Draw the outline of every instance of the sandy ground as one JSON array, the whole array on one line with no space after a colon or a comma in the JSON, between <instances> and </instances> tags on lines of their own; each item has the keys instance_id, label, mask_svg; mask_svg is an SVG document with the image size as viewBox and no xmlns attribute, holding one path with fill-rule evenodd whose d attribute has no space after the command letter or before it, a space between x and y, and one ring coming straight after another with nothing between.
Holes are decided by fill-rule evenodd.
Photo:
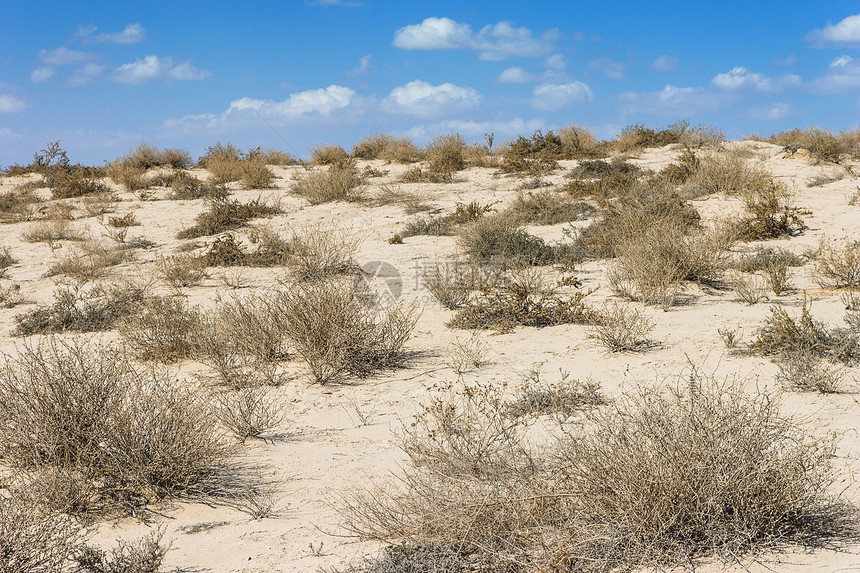
<instances>
[{"instance_id":1,"label":"sandy ground","mask_svg":"<svg viewBox=\"0 0 860 573\"><path fill-rule=\"evenodd\" d=\"M372 481L389 479L406 457L397 447L397 431L438 388L458 377L447 364L450 341L470 335L444 326L453 314L436 303L416 277L421 264L452 255L457 249L456 238L418 236L394 246L387 240L411 218L401 206L336 203L312 206L288 191L301 167L275 167L277 188L260 191L235 190L235 198L245 201L260 195L281 200L286 213L263 222L279 232L320 221L351 230L361 241L357 262L385 261L397 268L403 281L403 300L417 304L422 312L407 349L415 355L404 368L330 386L316 385L300 374L282 384L274 394L287 411L287 421L267 440L251 440L240 448L239 462L274 484L275 514L258 521L240 509L216 503L175 502L152 508L142 518L130 517L91 526L94 541L108 545L118 538L131 539L163 526L170 548L165 561L167 568L204 572L295 572L342 566L378 552L382 545L344 536L337 507L339 494L367 486ZM692 363L718 377L739 376L752 388L780 394L785 412L798 416L815 435L837 434L836 465L846 499L860 506L860 437L859 368L847 371L851 392L831 395L782 392L773 379L778 367L766 358L729 353L716 329L739 328L747 342L769 312L771 304L743 305L731 290L717 291L689 285L685 292L691 302L665 311L649 308L657 325L652 336L660 345L644 352L612 354L588 337L586 326L568 325L538 329L519 327L509 334L479 333L490 349L491 364L464 375L465 382L518 383L531 369L540 368L546 380L555 380L561 368L576 378L597 380L608 397L640 383L670 383ZM860 189L856 174L820 187L807 187L809 179L823 172L839 172L841 167L812 166L804 156L786 157L779 146L744 143L764 166L796 191L796 204L811 212L805 219L809 229L794 238L766 242L800 253L827 238L860 238L860 204L849 205L848 198ZM67 243L55 250L45 243L26 243L21 236L33 222L0 225L0 244L9 246L19 262L9 269L1 284L19 284L26 303L0 312L0 350L13 354L23 341L11 336L15 315L53 299L55 280L43 276L51 264L75 247ZM371 196L385 183L404 192L420 194L437 207L448 211L458 202L480 201L502 209L522 185L523 179L496 175L494 169L474 168L460 173L451 184L403 184L395 180L408 167L377 162L361 162L389 172L385 177L370 179ZM145 201L117 188L121 200L116 215L133 212L142 225L131 229L129 235L154 241L157 248L138 252L137 259L118 268L117 273L153 274L156 256L173 253L182 242L174 236L204 208L202 201ZM791 551L748 566L752 571L860 571L860 544L843 551ZM832 325L841 325L844 308L837 293L820 288L814 280L812 264L793 270L794 291L776 299L794 313L807 298L816 317ZM215 269L201 286L184 289L191 303L210 307L217 299L273 287L279 271L271 269L246 269L243 289L231 289L218 276L226 271ZM594 306L613 297L605 276L606 262L590 262L576 270L585 288L600 287L589 299ZM706 219L739 209L739 200L716 196L693 201ZM631 161L655 170L674 160L679 151L671 147L644 151ZM70 224L100 237L105 231L96 218L79 218ZM564 225L528 228L547 240L562 240ZM172 369L178 376L191 376L199 365L189 362ZM558 185L574 162L562 162L563 169L545 179ZM22 178L0 178L0 193L12 189ZM752 251L758 244L740 244L734 251ZM722 565L705 565L702 570L722 570Z\"/></svg>"}]
</instances>

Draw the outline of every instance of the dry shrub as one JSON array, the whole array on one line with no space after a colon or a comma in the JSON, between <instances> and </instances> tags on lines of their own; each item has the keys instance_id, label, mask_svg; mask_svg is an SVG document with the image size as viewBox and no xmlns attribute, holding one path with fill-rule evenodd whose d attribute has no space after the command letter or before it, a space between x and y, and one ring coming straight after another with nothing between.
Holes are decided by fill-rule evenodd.
<instances>
[{"instance_id":1,"label":"dry shrub","mask_svg":"<svg viewBox=\"0 0 860 573\"><path fill-rule=\"evenodd\" d=\"M250 232L249 241L256 246L254 250L248 252L242 247L241 242L230 233L218 238L210 245L208 250L201 256L200 261L206 266L241 266L264 267L287 265L292 260L294 247L291 243L267 227L260 227Z\"/></svg>"},{"instance_id":2,"label":"dry shrub","mask_svg":"<svg viewBox=\"0 0 860 573\"><path fill-rule=\"evenodd\" d=\"M124 165L144 171L155 168L162 167L168 167L176 169L185 169L190 167L192 163L191 156L186 150L175 148L160 150L155 146L145 142L141 142L138 146L129 151L126 155L115 159L113 165Z\"/></svg>"},{"instance_id":3,"label":"dry shrub","mask_svg":"<svg viewBox=\"0 0 860 573\"><path fill-rule=\"evenodd\" d=\"M249 150L246 155L246 159L250 161L258 161L265 165L272 165L285 166L296 165L298 162L291 154L281 151L268 148L257 147Z\"/></svg>"},{"instance_id":4,"label":"dry shrub","mask_svg":"<svg viewBox=\"0 0 860 573\"><path fill-rule=\"evenodd\" d=\"M252 437L257 439L279 426L284 420L284 414L280 406L273 402L270 390L265 388L247 388L234 392L225 392L218 397L218 411L219 421L238 438L242 441Z\"/></svg>"},{"instance_id":5,"label":"dry shrub","mask_svg":"<svg viewBox=\"0 0 860 573\"><path fill-rule=\"evenodd\" d=\"M820 358L809 352L796 351L785 354L779 361L779 371L776 376L776 381L789 389L803 391L816 391L823 394L837 393L841 391L844 375L844 371L833 365L830 361Z\"/></svg>"},{"instance_id":6,"label":"dry shrub","mask_svg":"<svg viewBox=\"0 0 860 573\"><path fill-rule=\"evenodd\" d=\"M793 318L780 304L771 306L771 314L766 319L764 325L757 330L755 339L750 346L750 351L764 355L779 355L786 356L801 353L818 358L825 358L853 365L860 357L860 332L850 329L830 328L813 318L808 305L805 299L798 318Z\"/></svg>"},{"instance_id":7,"label":"dry shrub","mask_svg":"<svg viewBox=\"0 0 860 573\"><path fill-rule=\"evenodd\" d=\"M466 167L464 154L466 146L465 139L458 134L449 134L434 138L428 143L424 151L429 165L429 172L449 181L453 179L453 175Z\"/></svg>"},{"instance_id":8,"label":"dry shrub","mask_svg":"<svg viewBox=\"0 0 860 573\"><path fill-rule=\"evenodd\" d=\"M486 288L465 302L462 309L447 323L448 327L470 329L494 329L501 332L508 332L518 325L538 327L572 323L585 323L591 320L591 313L582 301L592 291L579 291L570 296L563 296L558 293L558 286L550 286L537 269L527 269L514 271L496 286Z\"/></svg>"},{"instance_id":9,"label":"dry shrub","mask_svg":"<svg viewBox=\"0 0 860 573\"><path fill-rule=\"evenodd\" d=\"M320 145L311 149L311 163L315 165L340 166L344 166L351 163L350 155L341 147L336 145Z\"/></svg>"},{"instance_id":10,"label":"dry shrub","mask_svg":"<svg viewBox=\"0 0 860 573\"><path fill-rule=\"evenodd\" d=\"M541 416L550 415L566 418L576 414L584 409L605 404L607 400L600 392L599 384L590 380L569 379L570 373L560 369L558 382L545 382L541 376L540 370L535 369L525 378L514 399L507 404L507 412L511 415L518 417L525 416Z\"/></svg>"},{"instance_id":11,"label":"dry shrub","mask_svg":"<svg viewBox=\"0 0 860 573\"><path fill-rule=\"evenodd\" d=\"M780 261L776 261L768 265L764 270L764 275L768 286L777 297L793 288L790 283L790 272L787 264Z\"/></svg>"},{"instance_id":12,"label":"dry shrub","mask_svg":"<svg viewBox=\"0 0 860 573\"><path fill-rule=\"evenodd\" d=\"M539 130L533 133L530 137L520 136L514 141L507 144L501 151L502 158L499 167L500 173L525 173L533 175L538 175L548 173L559 167L556 160L565 158L565 151L561 138L550 130L545 134Z\"/></svg>"},{"instance_id":13,"label":"dry shrub","mask_svg":"<svg viewBox=\"0 0 860 573\"><path fill-rule=\"evenodd\" d=\"M30 225L28 231L22 234L22 238L28 242L41 242L54 243L61 240L74 241L82 241L87 237L81 232L72 228L68 221L64 219L56 219L47 221L37 222Z\"/></svg>"},{"instance_id":14,"label":"dry shrub","mask_svg":"<svg viewBox=\"0 0 860 573\"><path fill-rule=\"evenodd\" d=\"M532 224L543 225L553 225L566 222L585 219L595 211L594 207L584 202L575 202L556 192L549 191L526 193L520 192L509 206L503 213L518 225Z\"/></svg>"},{"instance_id":15,"label":"dry shrub","mask_svg":"<svg viewBox=\"0 0 860 573\"><path fill-rule=\"evenodd\" d=\"M272 187L272 184L275 179L275 175L262 159L252 159L246 158L241 162L240 167L241 172L240 183L244 189L266 189Z\"/></svg>"},{"instance_id":16,"label":"dry shrub","mask_svg":"<svg viewBox=\"0 0 860 573\"><path fill-rule=\"evenodd\" d=\"M815 127L803 129L794 129L771 135L768 141L775 144L784 146L788 151L795 151L801 148L808 150L811 156L811 161L817 164L822 162L839 163L842 155L846 153L856 153L856 149L851 149L849 133L835 134L828 130Z\"/></svg>"},{"instance_id":17,"label":"dry shrub","mask_svg":"<svg viewBox=\"0 0 860 573\"><path fill-rule=\"evenodd\" d=\"M193 309L189 309L183 298L174 297L148 296L139 301L134 313L127 314L118 324L118 330L125 344L137 358L165 363L173 362L190 357L201 334L199 313Z\"/></svg>"},{"instance_id":18,"label":"dry shrub","mask_svg":"<svg viewBox=\"0 0 860 573\"><path fill-rule=\"evenodd\" d=\"M483 205L476 201L467 204L463 203L456 203L455 210L451 213L443 215L416 218L408 223L402 234L406 237L421 235L443 236L453 234L458 226L475 221L492 210L492 204Z\"/></svg>"},{"instance_id":19,"label":"dry shrub","mask_svg":"<svg viewBox=\"0 0 860 573\"><path fill-rule=\"evenodd\" d=\"M747 279L739 274L733 281L735 293L741 301L750 306L754 305L762 300L766 296L765 291L765 285L761 279L755 275Z\"/></svg>"},{"instance_id":20,"label":"dry shrub","mask_svg":"<svg viewBox=\"0 0 860 573\"><path fill-rule=\"evenodd\" d=\"M283 212L279 205L269 205L260 197L248 203L242 203L238 201L219 198L210 201L207 209L195 218L196 224L177 233L177 238L184 239L213 235L240 227L255 218L266 217Z\"/></svg>"},{"instance_id":21,"label":"dry shrub","mask_svg":"<svg viewBox=\"0 0 860 573\"><path fill-rule=\"evenodd\" d=\"M329 169L321 171L317 170L309 170L299 176L291 188L294 193L305 198L313 205L336 201L354 202L362 199L366 190L363 184L363 180L357 169L351 165L342 166L332 165Z\"/></svg>"},{"instance_id":22,"label":"dry shrub","mask_svg":"<svg viewBox=\"0 0 860 573\"><path fill-rule=\"evenodd\" d=\"M451 310L457 310L464 306L476 291L481 291L494 287L502 280L502 268L482 265L473 261L453 261L446 263L437 263L424 269L421 276L422 281L433 297L445 308Z\"/></svg>"},{"instance_id":23,"label":"dry shrub","mask_svg":"<svg viewBox=\"0 0 860 573\"><path fill-rule=\"evenodd\" d=\"M799 232L806 228L799 209L793 205L792 194L784 183L772 181L762 181L761 184L748 187L741 194L748 214L738 221L738 234L745 240L750 241L790 236Z\"/></svg>"},{"instance_id":24,"label":"dry shrub","mask_svg":"<svg viewBox=\"0 0 860 573\"><path fill-rule=\"evenodd\" d=\"M355 145L352 150L352 157L368 160L373 159L384 160L389 162L406 163L417 161L419 151L410 138L396 138L387 134L376 134L364 138Z\"/></svg>"},{"instance_id":25,"label":"dry shrub","mask_svg":"<svg viewBox=\"0 0 860 573\"><path fill-rule=\"evenodd\" d=\"M827 493L836 478L826 461L833 447L829 443L810 439L799 425L782 415L772 397L745 394L739 385L705 380L695 374L672 391L647 387L626 395L605 407L585 411L587 423L582 430L563 432L536 447L527 439L526 418L515 418L497 390L475 387L432 401L404 431L403 447L413 462L399 477L399 485L345 498L346 527L358 535L391 542L403 542L404 555L429 545L463 550L471 571L597 571L691 567L700 559L716 558L733 563L746 554L758 555L793 542L812 547L823 541L848 541L854 534L853 510Z\"/></svg>"},{"instance_id":26,"label":"dry shrub","mask_svg":"<svg viewBox=\"0 0 860 573\"><path fill-rule=\"evenodd\" d=\"M304 226L294 231L290 243L290 258L289 263L296 277L302 280L320 280L337 275L357 273L358 269L355 258L360 241L351 231L336 227L317 224Z\"/></svg>"},{"instance_id":27,"label":"dry shrub","mask_svg":"<svg viewBox=\"0 0 860 573\"><path fill-rule=\"evenodd\" d=\"M108 245L95 241L90 241L82 244L80 248L76 250L50 267L46 276L54 276L62 274L81 283L104 277L109 274L111 268L129 260L131 256L130 251L121 249L114 245Z\"/></svg>"},{"instance_id":28,"label":"dry shrub","mask_svg":"<svg viewBox=\"0 0 860 573\"><path fill-rule=\"evenodd\" d=\"M448 349L446 353L446 365L450 367L458 376L483 366L489 363L488 356L491 348L480 337L479 333L475 331L468 338L464 339L457 338L448 345Z\"/></svg>"},{"instance_id":29,"label":"dry shrub","mask_svg":"<svg viewBox=\"0 0 860 573\"><path fill-rule=\"evenodd\" d=\"M719 152L698 157L698 164L693 168L692 173L687 179L683 191L686 196L696 197L718 193L730 195L742 195L750 188L763 187L772 182L772 175L761 166L749 164L742 156L734 152Z\"/></svg>"},{"instance_id":30,"label":"dry shrub","mask_svg":"<svg viewBox=\"0 0 860 573\"><path fill-rule=\"evenodd\" d=\"M86 501L90 511L107 511L115 508L126 509L170 496L192 492L209 482L228 454L214 425L215 413L207 396L191 387L181 385L160 372L137 370L118 348L74 343L65 344L53 340L38 347L26 347L16 358L8 358L0 374L0 410L6 422L0 428L3 457L16 467L40 474L57 470L75 476L95 494Z\"/></svg>"},{"instance_id":31,"label":"dry shrub","mask_svg":"<svg viewBox=\"0 0 860 573\"><path fill-rule=\"evenodd\" d=\"M96 284L86 288L82 285L64 286L58 288L54 293L55 302L48 306L40 306L27 312L15 316L16 327L12 335L23 336L71 331L80 332L93 332L111 329L119 319L134 312L143 299L147 286L131 282L109 284Z\"/></svg>"},{"instance_id":32,"label":"dry shrub","mask_svg":"<svg viewBox=\"0 0 860 573\"><path fill-rule=\"evenodd\" d=\"M107 174L114 182L125 187L129 191L134 191L149 188L150 183L146 176L146 170L129 163L115 163L107 167Z\"/></svg>"},{"instance_id":33,"label":"dry shrub","mask_svg":"<svg viewBox=\"0 0 860 573\"><path fill-rule=\"evenodd\" d=\"M24 221L29 221L36 217L42 200L30 190L16 189L0 195L0 222L5 223Z\"/></svg>"},{"instance_id":34,"label":"dry shrub","mask_svg":"<svg viewBox=\"0 0 860 573\"><path fill-rule=\"evenodd\" d=\"M11 254L11 250L8 246L0 247L0 277L4 276L8 268L18 263L18 260Z\"/></svg>"},{"instance_id":35,"label":"dry shrub","mask_svg":"<svg viewBox=\"0 0 860 573\"><path fill-rule=\"evenodd\" d=\"M556 257L556 252L552 245L548 245L540 238L530 234L502 215L481 217L461 228L458 237L459 244L470 257L476 260L503 262L514 265L542 265L554 263Z\"/></svg>"},{"instance_id":36,"label":"dry shrub","mask_svg":"<svg viewBox=\"0 0 860 573\"><path fill-rule=\"evenodd\" d=\"M119 541L117 546L113 547L110 552L89 546L84 547L73 557L80 569L80 573L158 573L168 548L161 544L164 530L160 529L136 541L132 542Z\"/></svg>"},{"instance_id":37,"label":"dry shrub","mask_svg":"<svg viewBox=\"0 0 860 573\"><path fill-rule=\"evenodd\" d=\"M113 192L98 193L81 198L78 204L81 209L85 212L87 217L98 217L105 214L115 212L120 199Z\"/></svg>"},{"instance_id":38,"label":"dry shrub","mask_svg":"<svg viewBox=\"0 0 860 573\"><path fill-rule=\"evenodd\" d=\"M569 159L592 158L601 157L606 155L606 147L605 143L598 140L588 128L577 125L569 125L559 129L557 135L562 145L564 158Z\"/></svg>"},{"instance_id":39,"label":"dry shrub","mask_svg":"<svg viewBox=\"0 0 860 573\"><path fill-rule=\"evenodd\" d=\"M63 570L77 553L84 541L79 526L70 517L59 512L50 510L16 496L9 498L0 495L0 573L47 573Z\"/></svg>"},{"instance_id":40,"label":"dry shrub","mask_svg":"<svg viewBox=\"0 0 860 573\"><path fill-rule=\"evenodd\" d=\"M805 261L803 257L795 254L788 250L782 248L766 247L759 247L752 253L744 255L733 265L739 270L749 273L758 271L762 271L775 264L784 265L790 267L798 267L803 265Z\"/></svg>"},{"instance_id":41,"label":"dry shrub","mask_svg":"<svg viewBox=\"0 0 860 573\"><path fill-rule=\"evenodd\" d=\"M415 311L400 305L382 309L357 291L351 281L343 282L312 281L292 285L278 294L274 307L296 354L305 364L315 382L323 384L335 381L346 374L365 376L377 370L399 366L404 358L402 349L417 321Z\"/></svg>"},{"instance_id":42,"label":"dry shrub","mask_svg":"<svg viewBox=\"0 0 860 573\"><path fill-rule=\"evenodd\" d=\"M156 263L156 268L158 276L166 283L174 288L186 287L199 285L205 279L209 277L206 271L206 262L202 259L190 254L179 254L174 256L158 257Z\"/></svg>"},{"instance_id":43,"label":"dry shrub","mask_svg":"<svg viewBox=\"0 0 860 573\"><path fill-rule=\"evenodd\" d=\"M624 305L614 303L610 305L606 305L600 310L593 313L589 336L595 339L612 352L622 352L639 350L652 346L653 342L648 337L655 325L652 317L645 314L642 310Z\"/></svg>"},{"instance_id":44,"label":"dry shrub","mask_svg":"<svg viewBox=\"0 0 860 573\"><path fill-rule=\"evenodd\" d=\"M689 127L689 122L681 120L661 130L650 129L642 124L634 124L624 127L618 137L609 144L616 152L629 152L654 147L661 147L671 144L681 143Z\"/></svg>"},{"instance_id":45,"label":"dry shrub","mask_svg":"<svg viewBox=\"0 0 860 573\"><path fill-rule=\"evenodd\" d=\"M634 164L628 162L625 158L619 156L613 158L608 162L602 159L588 160L581 161L567 176L579 179L595 179L606 178L612 176L625 176L638 175L641 171L639 167Z\"/></svg>"},{"instance_id":46,"label":"dry shrub","mask_svg":"<svg viewBox=\"0 0 860 573\"><path fill-rule=\"evenodd\" d=\"M288 358L288 344L282 315L278 312L272 296L249 296L220 302L218 307L202 316L200 330L197 334L195 354L198 359L211 367L215 372L219 383L235 389L258 386L262 384L277 385L282 382L281 363Z\"/></svg>"},{"instance_id":47,"label":"dry shrub","mask_svg":"<svg viewBox=\"0 0 860 573\"><path fill-rule=\"evenodd\" d=\"M846 239L840 243L830 242L824 245L818 256L816 264L816 274L817 280L821 286L854 289L860 286L860 241L850 241Z\"/></svg>"},{"instance_id":48,"label":"dry shrub","mask_svg":"<svg viewBox=\"0 0 860 573\"><path fill-rule=\"evenodd\" d=\"M105 174L99 168L89 167L76 164L54 169L48 172L46 180L52 192L52 199L63 199L108 192L108 187L98 180Z\"/></svg>"},{"instance_id":49,"label":"dry shrub","mask_svg":"<svg viewBox=\"0 0 860 573\"><path fill-rule=\"evenodd\" d=\"M204 182L194 176L184 172L179 172L175 178L170 182L171 190L169 198L176 200L189 200L205 198L208 199L224 199L230 194L226 187L210 181Z\"/></svg>"},{"instance_id":50,"label":"dry shrub","mask_svg":"<svg viewBox=\"0 0 860 573\"><path fill-rule=\"evenodd\" d=\"M198 165L207 169L212 175L212 179L217 183L224 183L238 180L241 176L240 162L243 154L239 148L231 144L223 144L218 142L213 146L208 147L206 153L198 159Z\"/></svg>"}]
</instances>

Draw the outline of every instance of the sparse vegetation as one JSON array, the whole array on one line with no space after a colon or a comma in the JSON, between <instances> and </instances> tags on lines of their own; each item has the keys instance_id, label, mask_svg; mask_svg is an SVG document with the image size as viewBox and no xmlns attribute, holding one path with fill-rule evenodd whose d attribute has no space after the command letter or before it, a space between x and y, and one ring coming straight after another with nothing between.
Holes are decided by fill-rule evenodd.
<instances>
[{"instance_id":1,"label":"sparse vegetation","mask_svg":"<svg viewBox=\"0 0 860 573\"><path fill-rule=\"evenodd\" d=\"M818 358L825 358L849 364L855 363L860 357L860 334L849 329L832 329L814 319L805 300L798 318L794 318L780 305L774 305L763 326L758 329L755 339L750 346L751 351L764 355L777 355L786 356L801 353Z\"/></svg>"},{"instance_id":2,"label":"sparse vegetation","mask_svg":"<svg viewBox=\"0 0 860 573\"><path fill-rule=\"evenodd\" d=\"M191 356L195 349L195 340L199 335L199 324L200 320L198 312L189 308L181 297L167 297L154 295L142 298L132 313L127 313L119 323L118 330L125 344L137 358L165 363L174 362Z\"/></svg>"},{"instance_id":3,"label":"sparse vegetation","mask_svg":"<svg viewBox=\"0 0 860 573\"><path fill-rule=\"evenodd\" d=\"M343 166L333 165L326 170L309 170L298 177L292 187L294 193L305 198L313 205L336 201L358 201L362 199L366 190L363 185L363 181L357 169L351 165Z\"/></svg>"},{"instance_id":4,"label":"sparse vegetation","mask_svg":"<svg viewBox=\"0 0 860 573\"><path fill-rule=\"evenodd\" d=\"M210 201L207 210L196 217L194 225L179 232L177 238L185 239L213 235L240 227L255 218L267 217L281 212L280 206L274 205L269 205L259 197L248 203L242 203L238 201L225 199L215 199Z\"/></svg>"},{"instance_id":5,"label":"sparse vegetation","mask_svg":"<svg viewBox=\"0 0 860 573\"><path fill-rule=\"evenodd\" d=\"M636 351L645 348L654 343L648 337L655 325L653 319L637 308L615 303L611 305L606 305L600 310L594 312L591 318L590 336L598 341L612 352Z\"/></svg>"}]
</instances>

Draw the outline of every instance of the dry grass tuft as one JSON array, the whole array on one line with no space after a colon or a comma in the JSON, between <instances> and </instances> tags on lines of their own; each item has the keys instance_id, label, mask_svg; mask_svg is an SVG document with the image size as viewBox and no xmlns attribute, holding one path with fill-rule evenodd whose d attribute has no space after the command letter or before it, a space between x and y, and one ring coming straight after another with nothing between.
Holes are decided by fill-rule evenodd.
<instances>
[{"instance_id":1,"label":"dry grass tuft","mask_svg":"<svg viewBox=\"0 0 860 573\"><path fill-rule=\"evenodd\" d=\"M64 219L55 219L57 220L44 221L32 223L27 231L21 235L26 242L40 242L55 243L62 240L71 241L82 241L87 237L81 232L72 228L68 221Z\"/></svg>"},{"instance_id":2,"label":"dry grass tuft","mask_svg":"<svg viewBox=\"0 0 860 573\"><path fill-rule=\"evenodd\" d=\"M188 308L183 298L174 297L147 296L139 302L133 313L129 313L119 321L118 330L125 344L136 357L142 360L150 360L165 363L175 362L189 357L195 352L195 340L199 340L200 328L200 316L196 310Z\"/></svg>"},{"instance_id":3,"label":"dry grass tuft","mask_svg":"<svg viewBox=\"0 0 860 573\"><path fill-rule=\"evenodd\" d=\"M269 205L259 197L248 203L242 203L238 201L225 199L215 199L210 201L207 210L196 217L196 224L177 233L177 238L183 239L214 235L222 232L231 230L242 226L252 219L271 216L282 212L280 205Z\"/></svg>"},{"instance_id":4,"label":"dry grass tuft","mask_svg":"<svg viewBox=\"0 0 860 573\"><path fill-rule=\"evenodd\" d=\"M342 147L335 145L322 145L314 147L311 151L311 164L318 165L337 166L342 167L352 163L350 156Z\"/></svg>"},{"instance_id":5,"label":"dry grass tuft","mask_svg":"<svg viewBox=\"0 0 860 573\"><path fill-rule=\"evenodd\" d=\"M614 303L610 305L606 305L600 310L593 313L589 336L595 339L612 352L622 352L642 350L654 344L648 337L655 325L652 317L645 314L642 310L624 305Z\"/></svg>"},{"instance_id":6,"label":"dry grass tuft","mask_svg":"<svg viewBox=\"0 0 860 573\"><path fill-rule=\"evenodd\" d=\"M362 199L366 190L363 184L363 180L357 169L351 165L342 166L332 165L328 170L309 170L298 177L292 187L294 193L305 198L313 205L336 201L354 202Z\"/></svg>"},{"instance_id":7,"label":"dry grass tuft","mask_svg":"<svg viewBox=\"0 0 860 573\"><path fill-rule=\"evenodd\" d=\"M378 134L365 137L352 148L352 157L365 160L376 159L399 163L411 163L418 160L419 151L410 138L396 138L387 134Z\"/></svg>"},{"instance_id":8,"label":"dry grass tuft","mask_svg":"<svg viewBox=\"0 0 860 573\"><path fill-rule=\"evenodd\" d=\"M399 486L345 499L346 526L358 535L404 544L404 559L421 547L451 548L448 554L457 555L456 566L489 571L602 571L647 568L693 567L699 559L716 558L734 563L743 555L758 555L793 541L811 547L827 541L848 541L856 530L852 509L826 493L836 478L826 461L832 445L808 438L803 429L781 414L772 397L744 394L739 385L703 379L695 373L672 390L641 388L604 407L585 411L587 423L581 430L560 433L547 444L534 445L527 439L526 418L516 417L497 390L474 387L433 400L404 431L403 448L413 462L400 477Z\"/></svg>"}]
</instances>

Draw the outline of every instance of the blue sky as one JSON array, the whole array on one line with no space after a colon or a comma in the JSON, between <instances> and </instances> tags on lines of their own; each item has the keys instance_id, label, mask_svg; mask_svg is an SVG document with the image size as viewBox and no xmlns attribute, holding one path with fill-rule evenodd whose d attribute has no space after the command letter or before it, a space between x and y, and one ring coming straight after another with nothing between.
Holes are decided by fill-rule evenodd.
<instances>
[{"instance_id":1,"label":"blue sky","mask_svg":"<svg viewBox=\"0 0 860 573\"><path fill-rule=\"evenodd\" d=\"M0 3L0 166L26 162L49 141L60 139L72 160L101 165L144 140L162 147L185 147L197 156L216 141L280 149L304 156L312 145L331 143L349 147L363 136L381 132L411 136L421 145L432 136L456 131L476 142L492 131L499 140L574 123L587 126L601 138L613 137L623 126L638 122L659 128L682 118L720 128L731 138L814 125L839 130L860 126L860 1L647 2L513 1L473 2L399 2L375 0L260 1L243 3L183 2L6 2Z\"/></svg>"}]
</instances>

